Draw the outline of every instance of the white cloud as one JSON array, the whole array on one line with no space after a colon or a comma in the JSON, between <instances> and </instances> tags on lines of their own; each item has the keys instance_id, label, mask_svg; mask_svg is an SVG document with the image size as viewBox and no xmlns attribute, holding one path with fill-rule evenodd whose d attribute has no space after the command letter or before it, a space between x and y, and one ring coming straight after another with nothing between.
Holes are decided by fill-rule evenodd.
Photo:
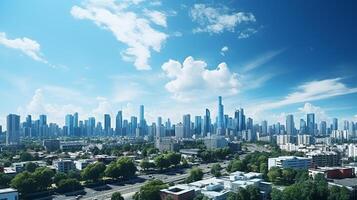
<instances>
[{"instance_id":1,"label":"white cloud","mask_svg":"<svg viewBox=\"0 0 357 200\"><path fill-rule=\"evenodd\" d=\"M257 33L257 30L252 28L248 28L240 32L238 38L241 39L246 39L250 37L254 34Z\"/></svg>"},{"instance_id":2,"label":"white cloud","mask_svg":"<svg viewBox=\"0 0 357 200\"><path fill-rule=\"evenodd\" d=\"M151 21L160 26L167 27L166 15L162 12L156 11L157 10L152 10L144 9L144 13Z\"/></svg>"},{"instance_id":3,"label":"white cloud","mask_svg":"<svg viewBox=\"0 0 357 200\"><path fill-rule=\"evenodd\" d=\"M49 63L44 59L40 50L40 45L37 41L30 39L26 37L21 38L9 39L6 34L7 33L1 32L0 33L0 44L1 44L9 48L15 49L20 51L34 60L37 61L48 64L46 63Z\"/></svg>"},{"instance_id":4,"label":"white cloud","mask_svg":"<svg viewBox=\"0 0 357 200\"><path fill-rule=\"evenodd\" d=\"M317 121L328 121L329 119L328 115L326 114L325 110L320 107L312 105L311 103L305 103L303 107L298 108L299 112L303 115L301 116L304 117L309 113L315 113L316 122Z\"/></svg>"},{"instance_id":5,"label":"white cloud","mask_svg":"<svg viewBox=\"0 0 357 200\"><path fill-rule=\"evenodd\" d=\"M77 19L88 19L92 21L100 27L113 33L117 40L127 45L127 49L121 53L123 59L126 61L134 62L135 67L139 70L148 70L152 68L148 65L148 61L151 56L151 51L160 52L161 47L168 37L168 35L155 29L151 26L151 22L158 23L162 25L166 24L166 20L155 11L151 11L151 13L155 12L155 16L148 19L140 16L136 13L128 10L131 5L140 3L142 1L128 1L116 2L112 0L108 0L104 1L90 1L82 6L73 6L70 13Z\"/></svg>"},{"instance_id":6,"label":"white cloud","mask_svg":"<svg viewBox=\"0 0 357 200\"><path fill-rule=\"evenodd\" d=\"M341 78L337 78L333 79L328 79L316 81L307 82L297 87L295 91L289 94L281 100L274 102L270 102L264 103L257 107L258 110L266 110L273 109L293 104L305 102L312 101L320 100L329 98L353 93L357 93L357 88L350 88L341 82Z\"/></svg>"},{"instance_id":7,"label":"white cloud","mask_svg":"<svg viewBox=\"0 0 357 200\"><path fill-rule=\"evenodd\" d=\"M282 49L278 50L273 50L266 53L260 56L251 62L247 64L244 66L242 71L244 72L248 72L257 68L267 63L277 56L284 52L285 50L286 49Z\"/></svg>"},{"instance_id":8,"label":"white cloud","mask_svg":"<svg viewBox=\"0 0 357 200\"><path fill-rule=\"evenodd\" d=\"M225 53L228 52L229 48L226 46L225 46L221 48L221 50L220 54L223 56L225 56Z\"/></svg>"},{"instance_id":9,"label":"white cloud","mask_svg":"<svg viewBox=\"0 0 357 200\"><path fill-rule=\"evenodd\" d=\"M191 16L194 22L198 23L199 27L195 28L193 32L202 32L215 33L215 34L224 32L225 31L229 31L234 32L237 25L244 23L256 22L255 16L251 13L241 12L233 12L226 7L210 7L203 4L195 4L191 10Z\"/></svg>"},{"instance_id":10,"label":"white cloud","mask_svg":"<svg viewBox=\"0 0 357 200\"><path fill-rule=\"evenodd\" d=\"M185 101L193 100L196 97L204 98L206 96L213 97L219 95L233 95L238 93L240 84L238 80L238 75L235 73L231 73L226 63L220 63L216 69L211 70L207 68L206 62L199 60L194 60L192 56L186 58L182 64L179 62L174 60L170 60L162 65L162 68L168 78L171 79L165 86L168 91L173 94L173 97L178 100Z\"/></svg>"}]
</instances>

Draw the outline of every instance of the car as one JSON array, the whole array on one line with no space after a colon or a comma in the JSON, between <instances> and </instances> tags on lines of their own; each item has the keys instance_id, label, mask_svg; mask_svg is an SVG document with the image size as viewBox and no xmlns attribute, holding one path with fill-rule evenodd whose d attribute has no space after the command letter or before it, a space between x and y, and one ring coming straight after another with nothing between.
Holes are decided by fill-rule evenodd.
<instances>
[{"instance_id":1,"label":"car","mask_svg":"<svg viewBox=\"0 0 357 200\"><path fill-rule=\"evenodd\" d=\"M84 196L80 195L78 195L74 198L77 200L82 198Z\"/></svg>"}]
</instances>

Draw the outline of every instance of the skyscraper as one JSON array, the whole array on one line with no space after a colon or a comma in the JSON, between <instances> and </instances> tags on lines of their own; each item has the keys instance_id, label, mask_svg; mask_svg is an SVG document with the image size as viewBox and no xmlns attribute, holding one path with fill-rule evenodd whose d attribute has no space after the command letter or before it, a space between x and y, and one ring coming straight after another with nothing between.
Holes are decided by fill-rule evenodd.
<instances>
[{"instance_id":1,"label":"skyscraper","mask_svg":"<svg viewBox=\"0 0 357 200\"><path fill-rule=\"evenodd\" d=\"M306 134L307 133L306 122L304 119L300 119L300 134Z\"/></svg>"},{"instance_id":2,"label":"skyscraper","mask_svg":"<svg viewBox=\"0 0 357 200\"><path fill-rule=\"evenodd\" d=\"M138 117L133 116L131 117L130 128L130 132L131 136L135 136L136 134L136 128L138 127L137 118Z\"/></svg>"},{"instance_id":3,"label":"skyscraper","mask_svg":"<svg viewBox=\"0 0 357 200\"><path fill-rule=\"evenodd\" d=\"M187 114L183 116L183 121L184 137L187 138L191 138L191 123L190 114Z\"/></svg>"},{"instance_id":4,"label":"skyscraper","mask_svg":"<svg viewBox=\"0 0 357 200\"><path fill-rule=\"evenodd\" d=\"M295 127L294 120L294 116L290 114L291 115L287 115L286 118L286 130L288 135L294 135L295 133Z\"/></svg>"},{"instance_id":5,"label":"skyscraper","mask_svg":"<svg viewBox=\"0 0 357 200\"><path fill-rule=\"evenodd\" d=\"M13 114L9 114L7 117L7 124L6 141L6 145L19 144L20 142L20 116Z\"/></svg>"},{"instance_id":6,"label":"skyscraper","mask_svg":"<svg viewBox=\"0 0 357 200\"><path fill-rule=\"evenodd\" d=\"M211 120L210 113L209 109L206 109L204 118L203 123L203 136L206 136L211 132L210 128L211 130Z\"/></svg>"},{"instance_id":7,"label":"skyscraper","mask_svg":"<svg viewBox=\"0 0 357 200\"><path fill-rule=\"evenodd\" d=\"M162 117L158 117L157 120L156 133L156 137L162 137L164 136L163 129L160 127L164 126L162 124Z\"/></svg>"},{"instance_id":8,"label":"skyscraper","mask_svg":"<svg viewBox=\"0 0 357 200\"><path fill-rule=\"evenodd\" d=\"M332 129L333 130L338 130L338 119L337 118L333 118Z\"/></svg>"},{"instance_id":9,"label":"skyscraper","mask_svg":"<svg viewBox=\"0 0 357 200\"><path fill-rule=\"evenodd\" d=\"M104 114L104 131L106 135L109 135L110 134L111 126L111 119L110 114Z\"/></svg>"},{"instance_id":10,"label":"skyscraper","mask_svg":"<svg viewBox=\"0 0 357 200\"><path fill-rule=\"evenodd\" d=\"M246 129L245 124L246 123L245 120L244 109L242 108L240 108L239 117L238 122L239 120L239 131L245 130Z\"/></svg>"},{"instance_id":11,"label":"skyscraper","mask_svg":"<svg viewBox=\"0 0 357 200\"><path fill-rule=\"evenodd\" d=\"M140 105L140 115L139 124L140 136L142 136L146 135L146 122L144 116L144 105Z\"/></svg>"},{"instance_id":12,"label":"skyscraper","mask_svg":"<svg viewBox=\"0 0 357 200\"><path fill-rule=\"evenodd\" d=\"M312 136L316 135L315 134L315 115L314 113L311 113L307 114L307 133Z\"/></svg>"},{"instance_id":13,"label":"skyscraper","mask_svg":"<svg viewBox=\"0 0 357 200\"><path fill-rule=\"evenodd\" d=\"M74 116L74 127L77 128L78 128L79 124L79 117L77 112L75 112L73 116Z\"/></svg>"},{"instance_id":14,"label":"skyscraper","mask_svg":"<svg viewBox=\"0 0 357 200\"><path fill-rule=\"evenodd\" d=\"M65 118L65 125L67 129L67 136L73 136L74 134L74 119L73 115L69 114L67 114Z\"/></svg>"},{"instance_id":15,"label":"skyscraper","mask_svg":"<svg viewBox=\"0 0 357 200\"><path fill-rule=\"evenodd\" d=\"M117 115L116 116L116 127L115 129L116 135L122 136L123 121L122 112L123 111L118 111Z\"/></svg>"},{"instance_id":16,"label":"skyscraper","mask_svg":"<svg viewBox=\"0 0 357 200\"><path fill-rule=\"evenodd\" d=\"M201 135L202 129L202 117L200 116L195 116L195 121L194 126L195 134L197 135Z\"/></svg>"},{"instance_id":17,"label":"skyscraper","mask_svg":"<svg viewBox=\"0 0 357 200\"><path fill-rule=\"evenodd\" d=\"M24 136L27 137L34 137L36 136L32 134L32 119L31 115L29 115L26 117L26 121L24 125Z\"/></svg>"},{"instance_id":18,"label":"skyscraper","mask_svg":"<svg viewBox=\"0 0 357 200\"><path fill-rule=\"evenodd\" d=\"M327 133L327 125L326 121L321 121L320 124L320 129L319 127L320 131L321 136L322 135L326 135Z\"/></svg>"},{"instance_id":19,"label":"skyscraper","mask_svg":"<svg viewBox=\"0 0 357 200\"><path fill-rule=\"evenodd\" d=\"M268 123L265 119L263 122L262 120L262 133L265 137L268 133Z\"/></svg>"},{"instance_id":20,"label":"skyscraper","mask_svg":"<svg viewBox=\"0 0 357 200\"><path fill-rule=\"evenodd\" d=\"M217 130L219 133L223 133L222 132L224 128L224 107L222 103L222 98L220 95L218 98L218 109L217 124Z\"/></svg>"}]
</instances>

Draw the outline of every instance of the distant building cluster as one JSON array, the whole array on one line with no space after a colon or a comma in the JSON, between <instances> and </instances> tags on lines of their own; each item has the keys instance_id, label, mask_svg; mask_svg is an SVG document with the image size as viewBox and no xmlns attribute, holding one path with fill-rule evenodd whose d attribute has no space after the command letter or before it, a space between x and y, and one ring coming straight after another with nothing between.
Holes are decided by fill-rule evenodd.
<instances>
[{"instance_id":1,"label":"distant building cluster","mask_svg":"<svg viewBox=\"0 0 357 200\"><path fill-rule=\"evenodd\" d=\"M148 124L145 118L143 104L139 109L139 118L132 116L128 119L123 119L123 111L118 111L112 124L111 114L104 114L104 122L99 122L93 117L80 121L78 113L71 114L67 114L64 119L65 123L62 127L55 123L47 123L47 115L40 115L38 120L33 120L31 115L26 116L25 121L20 121L20 116L15 114L9 114L7 118L6 145L15 145L20 143L20 138L38 138L43 139L61 137L107 137L117 136L135 138L155 138L159 143L163 144L169 140L161 138L172 137L177 139L208 138L205 142L209 145L214 143L218 146L219 136L229 137L233 137L239 140L248 141L263 141L270 142L275 141L279 145L294 144L301 145L299 144L307 145L322 141L324 142L347 141L356 139L356 123L348 121L344 121L344 126L339 128L338 118L334 118L329 126L326 121L317 122L314 112L307 114L306 119L300 119L300 124L298 128L295 124L294 115L287 115L285 125L280 123L269 125L266 119L260 123L254 123L253 119L245 116L243 108L237 109L232 116L225 114L222 101L222 97L218 97L217 114L215 119L211 118L210 110L206 109L203 116L192 116L188 114L183 115L182 121L176 124L172 124L169 118L164 122L162 117L158 117L156 122ZM1 125L0 130L2 132Z\"/></svg>"}]
</instances>

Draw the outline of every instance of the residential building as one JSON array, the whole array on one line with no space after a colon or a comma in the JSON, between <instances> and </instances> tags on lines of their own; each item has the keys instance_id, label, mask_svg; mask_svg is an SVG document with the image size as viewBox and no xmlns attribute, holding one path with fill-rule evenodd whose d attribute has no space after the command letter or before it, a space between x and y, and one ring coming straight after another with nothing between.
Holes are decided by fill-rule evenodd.
<instances>
[{"instance_id":1,"label":"residential building","mask_svg":"<svg viewBox=\"0 0 357 200\"><path fill-rule=\"evenodd\" d=\"M285 168L300 169L306 169L310 168L312 163L312 159L310 158L303 157L289 156L282 156L274 158L269 158L268 161L268 169L272 168L273 167Z\"/></svg>"},{"instance_id":2,"label":"residential building","mask_svg":"<svg viewBox=\"0 0 357 200\"><path fill-rule=\"evenodd\" d=\"M53 161L53 166L56 170L57 172L61 172L66 173L71 170L75 169L75 165L73 161L72 160L68 160L61 159Z\"/></svg>"}]
</instances>

